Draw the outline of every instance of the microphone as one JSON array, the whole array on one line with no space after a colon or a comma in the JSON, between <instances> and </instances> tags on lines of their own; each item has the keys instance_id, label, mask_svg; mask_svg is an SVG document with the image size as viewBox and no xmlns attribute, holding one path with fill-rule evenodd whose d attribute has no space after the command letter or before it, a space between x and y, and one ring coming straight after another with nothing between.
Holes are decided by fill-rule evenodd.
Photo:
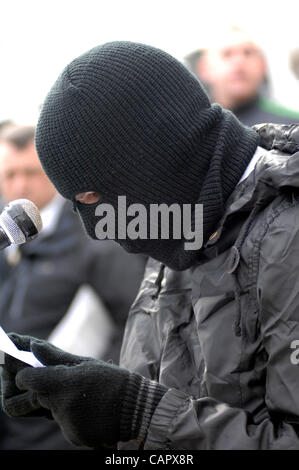
<instances>
[{"instance_id":1,"label":"microphone","mask_svg":"<svg viewBox=\"0 0 299 470\"><path fill-rule=\"evenodd\" d=\"M42 220L38 209L32 201L25 199L19 199L9 203L4 209L0 215L0 251L13 244L19 245L32 240L37 237L42 228Z\"/></svg>"}]
</instances>

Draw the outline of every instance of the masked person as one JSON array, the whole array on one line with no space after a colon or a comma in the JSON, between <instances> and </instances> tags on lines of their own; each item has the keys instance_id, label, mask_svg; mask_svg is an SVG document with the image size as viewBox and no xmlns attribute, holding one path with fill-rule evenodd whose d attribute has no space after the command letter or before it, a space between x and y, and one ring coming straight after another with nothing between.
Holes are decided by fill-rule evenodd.
<instances>
[{"instance_id":1,"label":"masked person","mask_svg":"<svg viewBox=\"0 0 299 470\"><path fill-rule=\"evenodd\" d=\"M37 127L36 144L39 157L47 174L59 192L72 202L90 236L96 238L97 211L101 204L110 204L118 214L118 197L126 195L129 204L139 203L148 208L153 204L203 205L203 243L200 249L186 251L184 245L185 239L125 239L116 235L115 240L128 251L143 253L150 256L143 283L128 318L119 367L104 362L69 354L35 338L10 334L19 349L31 350L46 367L33 369L6 355L2 373L3 407L10 416L47 416L55 419L70 442L95 448L108 445L128 448L167 449L298 449L299 375L294 359L294 343L299 337L298 261L299 231L298 190L299 127L266 125L253 130L241 124L234 115L217 104L212 105L198 80L178 61L161 50L149 46L127 42L113 42L96 47L71 62L61 74L46 98Z\"/></svg>"}]
</instances>

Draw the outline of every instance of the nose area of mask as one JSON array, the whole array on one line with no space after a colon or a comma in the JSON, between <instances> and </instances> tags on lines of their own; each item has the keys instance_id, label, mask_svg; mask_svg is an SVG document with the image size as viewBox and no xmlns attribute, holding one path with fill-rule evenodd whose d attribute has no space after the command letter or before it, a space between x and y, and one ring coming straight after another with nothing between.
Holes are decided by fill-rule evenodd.
<instances>
[{"instance_id":1,"label":"nose area of mask","mask_svg":"<svg viewBox=\"0 0 299 470\"><path fill-rule=\"evenodd\" d=\"M73 200L73 206L75 211L76 211L80 218L84 228L88 236L93 239L98 239L96 235L96 224L98 220L95 214L96 209L99 203L87 204L80 203L79 201Z\"/></svg>"}]
</instances>

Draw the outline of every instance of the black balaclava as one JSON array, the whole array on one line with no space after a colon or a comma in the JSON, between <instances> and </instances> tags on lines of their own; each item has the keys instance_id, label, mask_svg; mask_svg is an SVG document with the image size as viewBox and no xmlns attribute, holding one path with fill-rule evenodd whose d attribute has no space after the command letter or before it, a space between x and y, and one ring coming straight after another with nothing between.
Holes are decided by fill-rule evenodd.
<instances>
[{"instance_id":1,"label":"black balaclava","mask_svg":"<svg viewBox=\"0 0 299 470\"><path fill-rule=\"evenodd\" d=\"M242 125L230 111L223 110L218 104L211 105L206 93L196 77L191 74L183 64L163 51L146 45L129 42L112 42L94 48L72 61L63 71L50 91L43 105L36 132L36 146L43 168L57 189L64 197L73 201L76 194L92 190L101 194L101 202L110 203L117 210L118 196L126 196L128 206L137 202L148 208L150 204L193 204L203 204L203 240L207 240L223 213L225 201L234 189L257 147L258 137L254 131ZM127 251L144 253L177 270L186 269L196 262L197 250L185 251L185 239L155 240L122 240L115 238ZM95 226L99 219L95 214L96 204L90 205L74 202L88 234L95 239Z\"/></svg>"}]
</instances>

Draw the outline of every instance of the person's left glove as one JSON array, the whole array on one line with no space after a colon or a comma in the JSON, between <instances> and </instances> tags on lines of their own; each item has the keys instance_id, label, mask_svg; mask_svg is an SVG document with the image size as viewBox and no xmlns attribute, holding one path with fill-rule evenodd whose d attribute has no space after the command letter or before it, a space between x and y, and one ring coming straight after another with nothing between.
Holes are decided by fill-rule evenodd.
<instances>
[{"instance_id":1,"label":"person's left glove","mask_svg":"<svg viewBox=\"0 0 299 470\"><path fill-rule=\"evenodd\" d=\"M77 356L67 353L45 341L13 334L11 338L21 349L30 350L46 367L33 368L26 366L15 359L5 356L2 374L2 405L5 412L10 416L31 416L36 415L51 416L57 421L66 437L75 445L96 448L105 445L114 445L119 441L127 441L133 439L143 442L153 413L160 400L167 390L164 386L114 365L90 358Z\"/></svg>"}]
</instances>

